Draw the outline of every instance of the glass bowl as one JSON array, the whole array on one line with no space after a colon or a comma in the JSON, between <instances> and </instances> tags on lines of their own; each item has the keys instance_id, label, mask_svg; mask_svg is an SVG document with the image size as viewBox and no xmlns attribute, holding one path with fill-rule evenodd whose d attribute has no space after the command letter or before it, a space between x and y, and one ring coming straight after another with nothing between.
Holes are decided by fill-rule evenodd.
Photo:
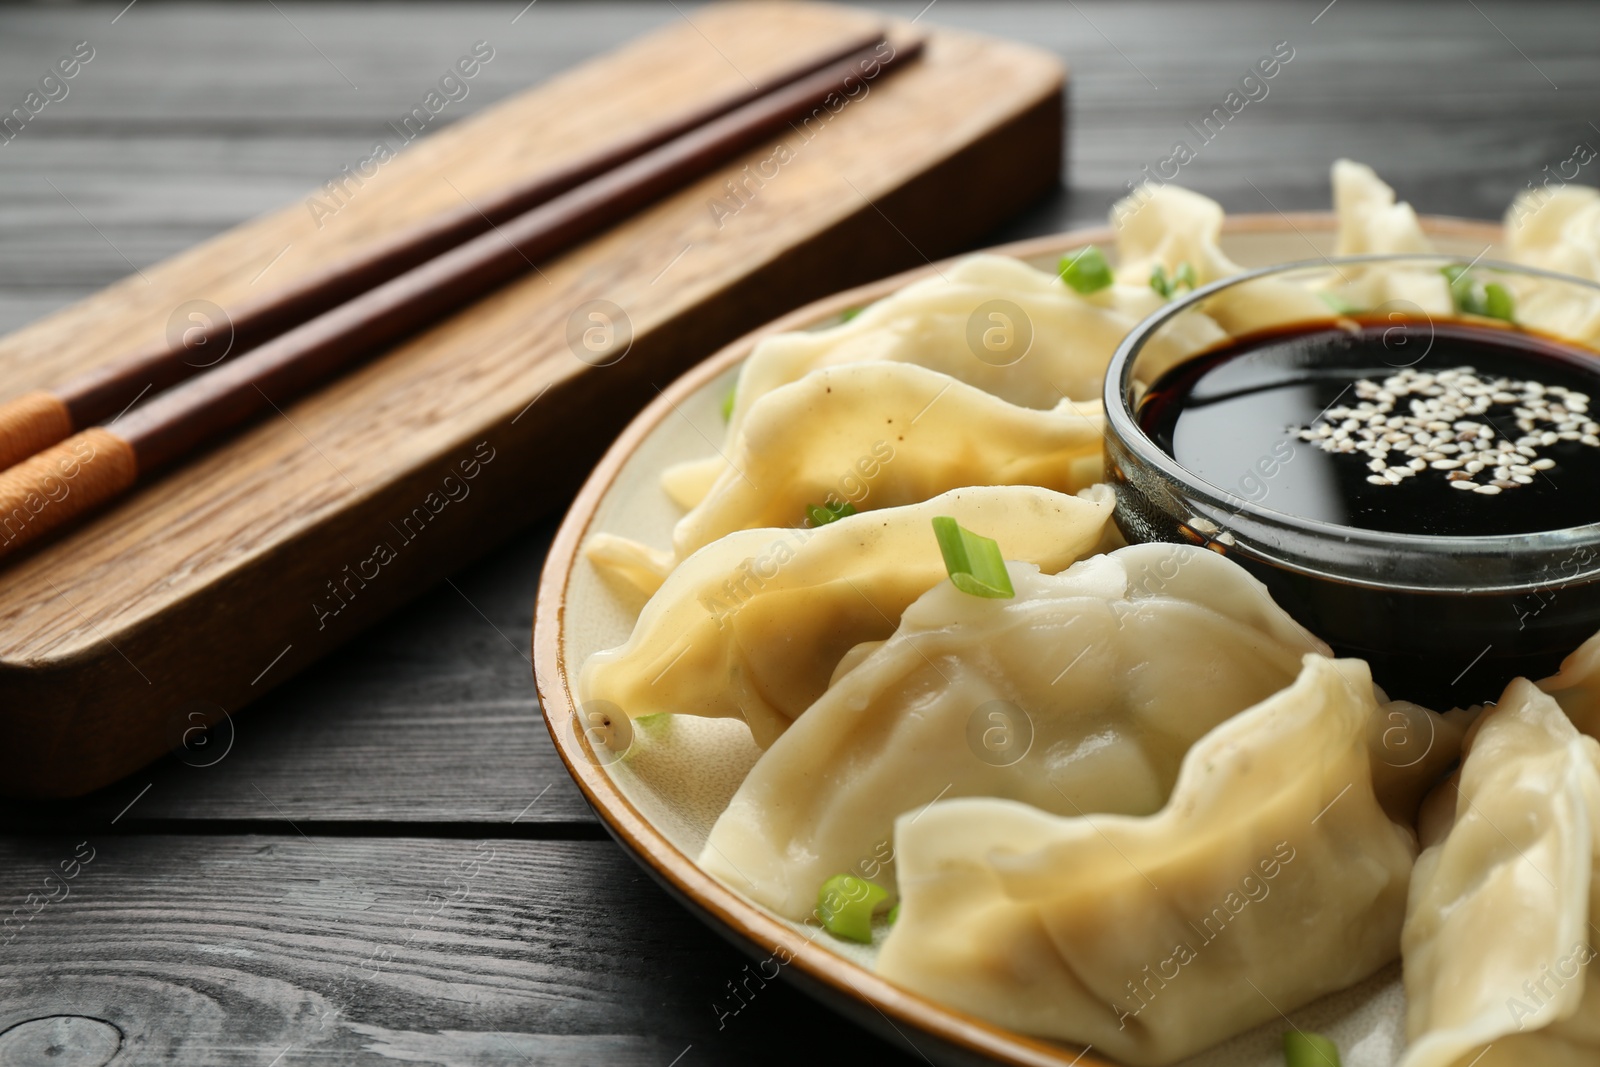
<instances>
[{"instance_id":1,"label":"glass bowl","mask_svg":"<svg viewBox=\"0 0 1600 1067\"><path fill-rule=\"evenodd\" d=\"M1138 325L1118 347L1105 383L1108 477L1117 490L1116 523L1128 540L1198 543L1237 561L1265 583L1278 603L1341 654L1366 659L1387 695L1441 709L1495 700L1513 677L1544 678L1600 625L1600 486L1584 486L1595 521L1564 528L1484 537L1376 530L1275 510L1273 489L1313 472L1292 462L1295 450L1313 447L1284 427L1289 460L1280 447L1238 471L1238 478L1199 477L1156 443L1141 424L1140 406L1153 382L1170 369L1235 342L1217 343L1217 322L1249 322L1247 331L1331 325L1393 328L1382 333L1385 374L1415 366L1426 372L1434 337L1458 325L1489 326L1561 343L1587 362L1600 335L1600 287L1582 279L1500 262L1473 262L1449 255L1384 255L1308 261L1248 272L1184 293ZM1514 297L1514 322L1484 317L1482 296L1486 280ZM1444 269L1470 267L1459 299ZM1308 302L1284 285L1311 291L1319 298Z\"/></svg>"}]
</instances>

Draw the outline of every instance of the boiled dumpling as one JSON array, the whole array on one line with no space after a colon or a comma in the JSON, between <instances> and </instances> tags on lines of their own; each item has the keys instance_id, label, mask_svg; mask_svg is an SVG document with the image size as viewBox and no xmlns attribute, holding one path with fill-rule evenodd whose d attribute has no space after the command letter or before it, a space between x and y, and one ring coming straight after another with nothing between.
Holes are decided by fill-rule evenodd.
<instances>
[{"instance_id":1,"label":"boiled dumpling","mask_svg":"<svg viewBox=\"0 0 1600 1067\"><path fill-rule=\"evenodd\" d=\"M1553 697L1578 730L1592 737L1600 738L1600 634L1595 634L1565 658L1556 674L1539 682L1538 687Z\"/></svg>"},{"instance_id":2,"label":"boiled dumpling","mask_svg":"<svg viewBox=\"0 0 1600 1067\"><path fill-rule=\"evenodd\" d=\"M1145 544L1086 559L1054 577L1022 562L1009 564L1016 595L1009 599L975 598L942 581L906 610L893 636L854 665L761 757L712 831L701 866L756 901L796 920L812 912L822 882L886 848L896 816L942 797L1010 797L1049 810L1150 814L1164 804L1187 748L1208 729L1293 682L1305 652L1327 648L1292 621L1245 570L1210 551L1187 545ZM893 871L885 866L872 879L892 889Z\"/></svg>"},{"instance_id":3,"label":"boiled dumpling","mask_svg":"<svg viewBox=\"0 0 1600 1067\"><path fill-rule=\"evenodd\" d=\"M931 525L933 516L950 516L966 528L995 530L1006 553L1053 574L1097 547L1109 522L1115 495L1103 484L1071 496L1032 486L985 486L956 489L922 503L849 516L815 529L755 529L732 533L699 550L678 566L646 605L625 645L591 655L580 673L578 692L582 702L607 701L634 718L665 712L717 717L744 717L758 745L766 748L823 692L842 657L856 645L889 637L909 604L947 574Z\"/></svg>"},{"instance_id":4,"label":"boiled dumpling","mask_svg":"<svg viewBox=\"0 0 1600 1067\"><path fill-rule=\"evenodd\" d=\"M588 557L599 566L617 570L651 592L680 559L730 532L759 527L795 527L805 521L807 507L849 503L859 512L916 503L950 489L970 485L1028 484L1070 493L1101 481L1103 422L1099 403L1063 401L1047 411L1016 406L943 374L904 362L864 362L820 369L763 397L753 406L729 455L730 462L706 497L675 525L671 551L662 551L609 535L596 535L587 546Z\"/></svg>"},{"instance_id":5,"label":"boiled dumpling","mask_svg":"<svg viewBox=\"0 0 1600 1067\"><path fill-rule=\"evenodd\" d=\"M1427 253L1433 248L1409 202L1397 202L1394 190L1381 180L1371 167L1340 158L1331 168L1335 210L1338 218L1336 255ZM1343 265L1337 269L1341 279L1331 290L1360 311L1392 311L1413 316L1419 312L1447 318L1455 313L1447 279L1435 266L1399 267L1384 265Z\"/></svg>"},{"instance_id":6,"label":"boiled dumpling","mask_svg":"<svg viewBox=\"0 0 1600 1067\"><path fill-rule=\"evenodd\" d=\"M1333 164L1331 176L1335 211L1339 220L1335 255L1425 253L1433 251L1411 204L1397 201L1395 191L1380 179L1372 167L1340 158Z\"/></svg>"},{"instance_id":7,"label":"boiled dumpling","mask_svg":"<svg viewBox=\"0 0 1600 1067\"><path fill-rule=\"evenodd\" d=\"M1441 786L1438 799L1455 813L1445 838L1422 853L1414 871L1403 941L1410 1044L1401 1067L1498 1067L1590 1065L1600 1062L1600 985L1588 963L1595 957L1593 924L1600 915L1600 743L1577 732L1553 700L1524 679L1516 679L1475 728L1459 778Z\"/></svg>"},{"instance_id":8,"label":"boiled dumpling","mask_svg":"<svg viewBox=\"0 0 1600 1067\"><path fill-rule=\"evenodd\" d=\"M1365 663L1310 654L1294 684L1212 729L1188 751L1167 804L1155 815L1060 816L1003 798L947 800L898 818L894 839L901 908L877 962L880 975L915 992L1022 1033L1093 1045L1097 1053L1134 1065L1167 1064L1371 975L1396 956L1416 840L1394 797L1373 787L1371 721L1384 715ZM1411 766L1417 779L1440 773L1441 754Z\"/></svg>"},{"instance_id":9,"label":"boiled dumpling","mask_svg":"<svg viewBox=\"0 0 1600 1067\"><path fill-rule=\"evenodd\" d=\"M1520 194L1508 209L1504 224L1509 257L1512 261L1600 282L1600 191L1588 186L1568 184L1552 190L1541 189Z\"/></svg>"},{"instance_id":10,"label":"boiled dumpling","mask_svg":"<svg viewBox=\"0 0 1600 1067\"><path fill-rule=\"evenodd\" d=\"M1524 193L1518 197L1506 214L1505 226L1510 261L1600 282L1600 192L1585 186L1565 185L1556 189ZM1600 347L1600 299L1589 289L1577 285L1502 274L1496 278L1514 290L1516 321L1572 341Z\"/></svg>"},{"instance_id":11,"label":"boiled dumpling","mask_svg":"<svg viewBox=\"0 0 1600 1067\"><path fill-rule=\"evenodd\" d=\"M1158 265L1170 278L1186 263L1193 269L1201 285L1243 272L1241 268L1222 253L1219 242L1225 214L1221 206L1209 198L1179 186L1146 184L1112 208L1112 220L1117 229L1117 279L1124 284L1148 288L1151 274Z\"/></svg>"},{"instance_id":12,"label":"boiled dumpling","mask_svg":"<svg viewBox=\"0 0 1600 1067\"><path fill-rule=\"evenodd\" d=\"M1202 285L1244 272L1219 247L1224 214L1221 206L1206 197L1174 185L1145 186L1113 208L1112 218L1119 221L1117 279L1125 285L1148 285L1151 274L1158 266L1171 278L1185 263L1193 269L1198 283ZM1330 309L1307 286L1274 278L1262 278L1232 286L1206 301L1203 310L1186 313L1174 322L1212 323L1219 332L1209 345L1193 346L1189 355L1227 339L1228 335L1239 336L1284 324L1330 317ZM1155 360L1163 367L1177 363L1176 358Z\"/></svg>"},{"instance_id":13,"label":"boiled dumpling","mask_svg":"<svg viewBox=\"0 0 1600 1067\"><path fill-rule=\"evenodd\" d=\"M1088 401L1099 397L1104 372L1119 341L1151 307L1111 307L1103 300L1078 295L1056 277L1007 256L978 255L963 259L939 276L917 282L866 308L850 321L820 330L779 334L758 344L740 371L722 451L730 453L750 411L757 400L821 367L868 361L907 362L934 369L1021 407L1053 409L1064 396ZM669 467L662 484L674 501L687 508L699 503L728 464L720 455ZM982 309L997 300L1009 303L1022 314L1020 319L1004 307Z\"/></svg>"}]
</instances>

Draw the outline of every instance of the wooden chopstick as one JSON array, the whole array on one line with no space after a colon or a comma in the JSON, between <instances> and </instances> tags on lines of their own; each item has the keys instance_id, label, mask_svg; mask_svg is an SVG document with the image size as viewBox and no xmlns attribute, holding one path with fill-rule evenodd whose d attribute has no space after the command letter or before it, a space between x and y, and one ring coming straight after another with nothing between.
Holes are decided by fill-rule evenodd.
<instances>
[{"instance_id":1,"label":"wooden chopstick","mask_svg":"<svg viewBox=\"0 0 1600 1067\"><path fill-rule=\"evenodd\" d=\"M818 108L832 96L856 94L850 89L921 54L922 40L897 41L892 47L880 37L877 44L818 70L677 137L375 287L246 353L228 360L133 409L110 427L90 427L0 473L0 557L128 490L138 478L179 459L257 415L474 300L528 270L530 263L563 250L691 181Z\"/></svg>"},{"instance_id":2,"label":"wooden chopstick","mask_svg":"<svg viewBox=\"0 0 1600 1067\"><path fill-rule=\"evenodd\" d=\"M202 347L229 345L228 356L236 356L590 180L737 109L871 47L883 38L876 28L776 72L763 87L747 85L589 153L430 218L378 240L345 259L316 270L278 290L226 310L226 321L147 345L46 390L35 390L0 406L0 471L69 436L72 432L112 418L147 392L158 392L201 372L207 365L187 362Z\"/></svg>"}]
</instances>

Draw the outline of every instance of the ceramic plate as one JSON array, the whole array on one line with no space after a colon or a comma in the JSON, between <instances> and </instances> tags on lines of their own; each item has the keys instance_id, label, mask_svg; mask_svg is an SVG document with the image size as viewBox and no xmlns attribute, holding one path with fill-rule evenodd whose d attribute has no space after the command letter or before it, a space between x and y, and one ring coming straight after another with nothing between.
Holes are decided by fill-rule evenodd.
<instances>
[{"instance_id":1,"label":"ceramic plate","mask_svg":"<svg viewBox=\"0 0 1600 1067\"><path fill-rule=\"evenodd\" d=\"M813 926L791 923L753 904L700 870L694 863L714 822L760 753L741 721L671 716L635 728L632 746L623 760L601 747L599 756L575 724L572 684L589 653L625 642L645 596L599 574L579 551L590 534L605 531L664 547L681 512L660 489L659 476L670 463L707 456L725 431L720 406L743 358L766 335L833 324L846 309L862 306L935 272L933 265L818 301L736 341L684 375L631 422L584 485L552 544L539 589L533 635L536 682L547 726L571 774L616 840L685 905L747 952L765 977L774 970L902 1049L908 1043L935 1064L1110 1065L1089 1051L1017 1035L878 979L872 969L875 947L841 942ZM1365 982L1292 1013L1294 1025L1326 1034L1339 1042L1347 1067L1391 1067L1403 1046L1404 1005L1397 962ZM1246 268L1315 258L1332 253L1335 218L1323 214L1236 216L1226 222L1222 251ZM1240 1036L1185 1062L1193 1067L1281 1067L1281 1034L1289 1025L1279 1021ZM1498 225L1432 217L1423 222L1440 252L1495 256ZM1051 270L1063 252L1092 242L1108 249L1115 245L1109 229L1078 231L991 249Z\"/></svg>"}]
</instances>

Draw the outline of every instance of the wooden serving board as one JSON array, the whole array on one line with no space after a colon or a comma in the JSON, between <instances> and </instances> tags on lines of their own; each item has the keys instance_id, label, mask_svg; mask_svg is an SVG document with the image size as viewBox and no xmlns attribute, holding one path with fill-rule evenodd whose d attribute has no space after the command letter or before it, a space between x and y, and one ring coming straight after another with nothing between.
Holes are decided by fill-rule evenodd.
<instances>
[{"instance_id":1,"label":"wooden serving board","mask_svg":"<svg viewBox=\"0 0 1600 1067\"><path fill-rule=\"evenodd\" d=\"M75 796L112 781L182 743L185 733L265 692L565 499L630 416L682 371L730 339L802 302L964 247L1060 179L1063 67L1036 49L920 26L927 53L806 133L785 139L791 157L767 180L745 180L774 150L764 147L557 259L332 384L148 484L115 507L0 568L0 791L19 796ZM315 216L302 201L240 227L0 340L0 400L59 381L165 331L176 309L194 299L222 306L338 258L395 227L486 193L513 176L556 162L819 51L876 22L875 15L823 5L716 5L412 145L350 192L335 214ZM586 314L598 299L620 308L633 337L624 357L603 367L581 359L570 337L595 323Z\"/></svg>"}]
</instances>

